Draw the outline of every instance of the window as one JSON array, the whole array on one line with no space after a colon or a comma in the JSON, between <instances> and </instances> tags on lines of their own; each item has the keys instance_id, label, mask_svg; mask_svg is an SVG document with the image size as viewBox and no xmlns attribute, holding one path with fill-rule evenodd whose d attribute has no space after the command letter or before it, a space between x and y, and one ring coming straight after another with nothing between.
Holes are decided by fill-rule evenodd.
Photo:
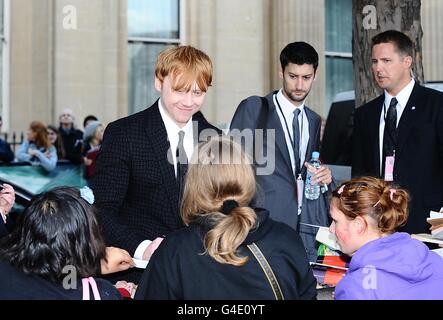
<instances>
[{"instance_id":1,"label":"window","mask_svg":"<svg viewBox=\"0 0 443 320\"><path fill-rule=\"evenodd\" d=\"M179 0L146 0L142 1L138 0L128 0L128 14L127 16L128 26L128 105L129 113L132 114L151 106L159 96L154 87L154 73L157 56L161 51L168 47L180 44L180 35Z\"/></svg>"},{"instance_id":2,"label":"window","mask_svg":"<svg viewBox=\"0 0 443 320\"><path fill-rule=\"evenodd\" d=\"M328 111L331 104L334 98L337 93L354 89L353 79L352 50L352 0L325 0L326 21L325 25L326 43L326 110Z\"/></svg>"}]
</instances>

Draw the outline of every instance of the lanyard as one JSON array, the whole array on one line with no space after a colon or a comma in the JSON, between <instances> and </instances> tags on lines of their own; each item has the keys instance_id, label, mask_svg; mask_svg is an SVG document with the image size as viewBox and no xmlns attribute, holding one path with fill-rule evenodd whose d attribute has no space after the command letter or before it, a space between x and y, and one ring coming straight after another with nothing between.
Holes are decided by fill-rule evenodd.
<instances>
[{"instance_id":1,"label":"lanyard","mask_svg":"<svg viewBox=\"0 0 443 320\"><path fill-rule=\"evenodd\" d=\"M303 112L299 112L302 117L300 134L299 145L299 151L298 149L299 157L299 163L295 164L296 169L295 175L297 178L297 175L301 173L300 165L301 157L301 143L303 140L303 129L304 121ZM279 110L283 117L285 126L291 143L291 148L294 154L294 141L290 134L289 128L286 117L285 116L279 102L277 97L274 93L274 98L277 104ZM293 131L293 137L295 133Z\"/></svg>"}]
</instances>

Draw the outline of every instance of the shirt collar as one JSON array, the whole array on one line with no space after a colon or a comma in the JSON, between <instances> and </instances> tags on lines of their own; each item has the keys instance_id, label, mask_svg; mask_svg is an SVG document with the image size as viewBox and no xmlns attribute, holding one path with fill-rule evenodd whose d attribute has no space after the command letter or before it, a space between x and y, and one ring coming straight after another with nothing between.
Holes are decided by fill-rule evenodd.
<instances>
[{"instance_id":1,"label":"shirt collar","mask_svg":"<svg viewBox=\"0 0 443 320\"><path fill-rule=\"evenodd\" d=\"M161 99L158 100L159 109L163 122L166 128L167 134L169 138L174 137L174 138L178 136L178 132L180 131L184 131L185 132L185 136L186 138L190 132L192 136L192 116L183 128L181 128L174 122L166 111L162 103Z\"/></svg>"},{"instance_id":2,"label":"shirt collar","mask_svg":"<svg viewBox=\"0 0 443 320\"><path fill-rule=\"evenodd\" d=\"M406 86L395 96L400 106L404 108L406 105L413 90L415 84L415 80L411 79L407 86ZM386 90L384 91L385 95L385 103L386 107L389 107L391 99L394 97L389 94Z\"/></svg>"},{"instance_id":3,"label":"shirt collar","mask_svg":"<svg viewBox=\"0 0 443 320\"><path fill-rule=\"evenodd\" d=\"M284 89L280 89L278 93L276 98L277 98L282 110L285 117L290 119L295 115L293 114L296 108L300 109L300 113L303 114L306 99L303 102L299 107L295 107L290 100L286 98L282 91Z\"/></svg>"}]
</instances>

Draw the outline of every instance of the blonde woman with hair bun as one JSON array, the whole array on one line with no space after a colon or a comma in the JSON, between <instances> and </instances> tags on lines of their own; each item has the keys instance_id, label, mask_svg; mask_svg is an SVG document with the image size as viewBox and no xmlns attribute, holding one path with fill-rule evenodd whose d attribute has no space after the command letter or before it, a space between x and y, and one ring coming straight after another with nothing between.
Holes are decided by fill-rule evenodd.
<instances>
[{"instance_id":1,"label":"blonde woman with hair bun","mask_svg":"<svg viewBox=\"0 0 443 320\"><path fill-rule=\"evenodd\" d=\"M187 227L167 235L153 255L141 279L136 295L137 299L276 299L264 272L253 255L246 246L254 242L261 250L271 266L285 299L316 299L316 281L310 268L302 242L297 232L286 225L269 219L269 211L248 206L256 192L256 182L250 161L237 144L227 137L213 137L201 144L193 153L186 178L182 207L182 218Z\"/></svg>"},{"instance_id":2,"label":"blonde woman with hair bun","mask_svg":"<svg viewBox=\"0 0 443 320\"><path fill-rule=\"evenodd\" d=\"M374 177L360 177L344 183L334 191L330 208L330 213L332 221L329 231L335 234L342 252L352 257L347 274L338 284L335 291L335 299L340 300L358 299L373 300L390 300L397 299L401 300L418 299L443 299L443 259L435 253L430 251L426 245L413 238L407 233L395 231L407 222L409 196L406 191Z\"/></svg>"}]
</instances>

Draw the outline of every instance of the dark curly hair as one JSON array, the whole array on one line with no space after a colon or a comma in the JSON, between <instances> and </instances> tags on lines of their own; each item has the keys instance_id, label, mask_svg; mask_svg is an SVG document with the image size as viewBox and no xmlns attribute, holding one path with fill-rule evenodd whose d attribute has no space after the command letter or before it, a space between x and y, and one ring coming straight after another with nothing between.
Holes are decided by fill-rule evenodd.
<instances>
[{"instance_id":1,"label":"dark curly hair","mask_svg":"<svg viewBox=\"0 0 443 320\"><path fill-rule=\"evenodd\" d=\"M71 187L59 187L45 193L35 196L24 212L19 225L12 233L0 242L0 259L6 261L24 273L37 275L54 282L61 283L66 274L62 270L67 266L74 267L79 277L83 278L100 274L101 259L106 258L106 248L94 208L81 197L79 190Z\"/></svg>"}]
</instances>

